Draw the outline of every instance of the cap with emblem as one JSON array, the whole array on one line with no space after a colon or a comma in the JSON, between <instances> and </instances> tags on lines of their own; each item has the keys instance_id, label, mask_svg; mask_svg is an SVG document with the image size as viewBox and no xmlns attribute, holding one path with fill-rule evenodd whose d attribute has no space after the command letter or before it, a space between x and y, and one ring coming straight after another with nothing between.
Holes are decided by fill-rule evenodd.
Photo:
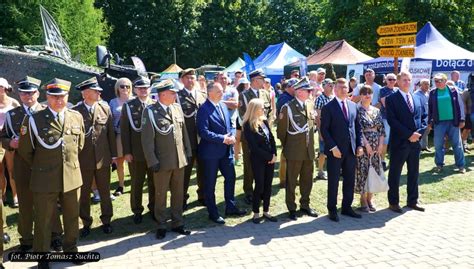
<instances>
[{"instance_id":1,"label":"cap with emblem","mask_svg":"<svg viewBox=\"0 0 474 269\"><path fill-rule=\"evenodd\" d=\"M54 78L54 79L50 81L43 86L43 88L47 90L47 94L50 95L67 95L69 92L71 86L71 82L69 81L64 80L56 78Z\"/></svg>"},{"instance_id":2,"label":"cap with emblem","mask_svg":"<svg viewBox=\"0 0 474 269\"><path fill-rule=\"evenodd\" d=\"M93 77L89 79L82 82L75 86L75 89L81 91L89 89L98 91L102 91L103 90L99 85L96 77Z\"/></svg>"},{"instance_id":3,"label":"cap with emblem","mask_svg":"<svg viewBox=\"0 0 474 269\"><path fill-rule=\"evenodd\" d=\"M26 77L16 82L16 83L18 87L18 91L23 92L32 92L37 91L41 83L41 80L31 77L27 76Z\"/></svg>"},{"instance_id":4,"label":"cap with emblem","mask_svg":"<svg viewBox=\"0 0 474 269\"><path fill-rule=\"evenodd\" d=\"M294 85L294 89L297 90L313 90L313 87L311 86L307 77L305 77L301 79Z\"/></svg>"},{"instance_id":5,"label":"cap with emblem","mask_svg":"<svg viewBox=\"0 0 474 269\"><path fill-rule=\"evenodd\" d=\"M286 81L287 85L287 87L293 87L298 81L298 79L294 78L290 78L292 79L289 79Z\"/></svg>"},{"instance_id":6,"label":"cap with emblem","mask_svg":"<svg viewBox=\"0 0 474 269\"><path fill-rule=\"evenodd\" d=\"M328 78L327 78L323 80L323 83L322 81L323 86L329 84L334 84L334 81L332 79Z\"/></svg>"},{"instance_id":7,"label":"cap with emblem","mask_svg":"<svg viewBox=\"0 0 474 269\"><path fill-rule=\"evenodd\" d=\"M260 77L264 78L266 77L265 74L262 69L257 69L249 73L249 74L250 79L257 78L255 77Z\"/></svg>"},{"instance_id":8,"label":"cap with emblem","mask_svg":"<svg viewBox=\"0 0 474 269\"><path fill-rule=\"evenodd\" d=\"M316 72L317 74L324 73L325 74L326 73L326 69L325 69L321 67L317 69Z\"/></svg>"},{"instance_id":9,"label":"cap with emblem","mask_svg":"<svg viewBox=\"0 0 474 269\"><path fill-rule=\"evenodd\" d=\"M195 69L191 68L187 68L187 69L182 70L179 75L180 75L180 79L181 78L187 75L196 75L196 73Z\"/></svg>"},{"instance_id":10,"label":"cap with emblem","mask_svg":"<svg viewBox=\"0 0 474 269\"><path fill-rule=\"evenodd\" d=\"M157 93L167 91L165 90L170 90L176 92L180 91L179 90L175 88L173 81L171 79L167 79L158 83L156 83L151 86L152 90L152 91L156 91Z\"/></svg>"},{"instance_id":11,"label":"cap with emblem","mask_svg":"<svg viewBox=\"0 0 474 269\"><path fill-rule=\"evenodd\" d=\"M146 87L146 88L150 87L150 80L148 78L144 77L139 77L133 81L133 85L135 88L140 87Z\"/></svg>"}]
</instances>

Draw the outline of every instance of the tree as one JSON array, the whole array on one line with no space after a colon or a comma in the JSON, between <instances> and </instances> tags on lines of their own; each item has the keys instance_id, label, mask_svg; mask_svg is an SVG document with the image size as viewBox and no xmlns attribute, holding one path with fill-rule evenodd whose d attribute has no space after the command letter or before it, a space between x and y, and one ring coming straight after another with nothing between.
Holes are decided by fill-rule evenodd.
<instances>
[{"instance_id":1,"label":"tree","mask_svg":"<svg viewBox=\"0 0 474 269\"><path fill-rule=\"evenodd\" d=\"M73 57L78 58L83 62L90 64L95 64L95 45L105 43L108 38L109 29L105 21L101 10L94 7L94 0L71 1L67 0L45 0L39 1L31 0L29 1L9 1L0 3L0 16L7 19L0 21L0 34L1 38L0 43L7 45L32 45L43 44L43 34L42 25L39 8L40 4L47 9L54 18L58 25L63 37L69 45Z\"/></svg>"}]
</instances>

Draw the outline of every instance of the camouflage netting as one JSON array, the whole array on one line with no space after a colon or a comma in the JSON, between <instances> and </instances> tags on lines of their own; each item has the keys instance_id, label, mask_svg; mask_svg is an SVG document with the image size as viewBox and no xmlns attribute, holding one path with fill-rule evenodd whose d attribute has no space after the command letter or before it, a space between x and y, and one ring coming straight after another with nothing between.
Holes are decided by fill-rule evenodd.
<instances>
[{"instance_id":1,"label":"camouflage netting","mask_svg":"<svg viewBox=\"0 0 474 269\"><path fill-rule=\"evenodd\" d=\"M73 62L68 63L61 59L47 55L43 55L37 52L29 53L21 52L17 50L4 48L0 48L0 77L5 77L15 89L14 82L22 78L27 75L40 79L43 84L56 77L57 78L64 79L72 82L72 87L80 82L98 74L101 70ZM80 93L72 88L70 93L69 102L74 104L82 99ZM45 101L45 95L44 91L41 91L40 101ZM11 96L18 99L16 92L14 91Z\"/></svg>"}]
</instances>

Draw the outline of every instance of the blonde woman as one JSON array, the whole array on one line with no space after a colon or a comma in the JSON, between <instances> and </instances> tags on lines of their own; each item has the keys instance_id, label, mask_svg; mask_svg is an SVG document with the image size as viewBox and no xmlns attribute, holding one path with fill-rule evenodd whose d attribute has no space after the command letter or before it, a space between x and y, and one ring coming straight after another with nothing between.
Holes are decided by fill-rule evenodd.
<instances>
[{"instance_id":1,"label":"blonde woman","mask_svg":"<svg viewBox=\"0 0 474 269\"><path fill-rule=\"evenodd\" d=\"M264 103L262 99L256 98L249 102L243 121L243 131L245 138L248 142L249 150L251 154L250 159L255 181L253 193L253 207L252 209L254 213L252 221L256 224L261 223L264 218L272 222L278 221L275 217L269 214L269 208L273 176L276 159L276 147L274 138L272 134L271 129L264 112ZM259 209L260 203L263 199L263 216L260 216Z\"/></svg>"},{"instance_id":2,"label":"blonde woman","mask_svg":"<svg viewBox=\"0 0 474 269\"><path fill-rule=\"evenodd\" d=\"M5 162L8 170L13 200L12 207L17 208L18 206L18 201L16 189L16 185L13 176L13 163L14 151L9 151L7 150L0 166L0 188L2 192L2 198L5 199L5 195L6 189L7 184L4 172L4 164ZM7 93L12 91L11 87L7 80L3 78L0 78L0 129L2 129L4 125L5 121L6 113L10 110L16 107L21 106L18 101L8 96ZM4 151L0 145L0 151Z\"/></svg>"},{"instance_id":3,"label":"blonde woman","mask_svg":"<svg viewBox=\"0 0 474 269\"><path fill-rule=\"evenodd\" d=\"M118 79L115 85L115 93L117 97L111 100L109 104L112 112L114 128L116 136L117 150L117 173L119 181L119 187L114 191L114 196L119 196L123 194L124 190L124 159L121 140L120 131L120 123L121 111L124 103L131 99L132 99L132 82L127 78L123 77L123 78Z\"/></svg>"}]
</instances>

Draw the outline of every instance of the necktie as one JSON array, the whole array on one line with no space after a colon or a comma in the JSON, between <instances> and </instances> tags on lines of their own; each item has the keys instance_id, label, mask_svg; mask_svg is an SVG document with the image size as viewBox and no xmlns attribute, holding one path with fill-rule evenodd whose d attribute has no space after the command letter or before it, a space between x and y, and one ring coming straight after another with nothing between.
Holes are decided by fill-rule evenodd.
<instances>
[{"instance_id":1,"label":"necktie","mask_svg":"<svg viewBox=\"0 0 474 269\"><path fill-rule=\"evenodd\" d=\"M341 101L343 113L346 120L348 120L348 118L347 109L346 109L344 101Z\"/></svg>"},{"instance_id":2,"label":"necktie","mask_svg":"<svg viewBox=\"0 0 474 269\"><path fill-rule=\"evenodd\" d=\"M172 117L171 111L170 107L167 107L166 111L167 109L167 113L170 117L171 119Z\"/></svg>"},{"instance_id":3,"label":"necktie","mask_svg":"<svg viewBox=\"0 0 474 269\"><path fill-rule=\"evenodd\" d=\"M56 119L60 126L64 125L63 124L63 115L60 113L58 113L56 117Z\"/></svg>"},{"instance_id":4,"label":"necktie","mask_svg":"<svg viewBox=\"0 0 474 269\"><path fill-rule=\"evenodd\" d=\"M217 109L220 116L223 121L225 122L225 118L222 110L220 106L221 105L216 105L216 109Z\"/></svg>"},{"instance_id":5,"label":"necktie","mask_svg":"<svg viewBox=\"0 0 474 269\"><path fill-rule=\"evenodd\" d=\"M409 96L407 93L406 98L407 104L411 113L413 113L413 107L410 100Z\"/></svg>"}]
</instances>

